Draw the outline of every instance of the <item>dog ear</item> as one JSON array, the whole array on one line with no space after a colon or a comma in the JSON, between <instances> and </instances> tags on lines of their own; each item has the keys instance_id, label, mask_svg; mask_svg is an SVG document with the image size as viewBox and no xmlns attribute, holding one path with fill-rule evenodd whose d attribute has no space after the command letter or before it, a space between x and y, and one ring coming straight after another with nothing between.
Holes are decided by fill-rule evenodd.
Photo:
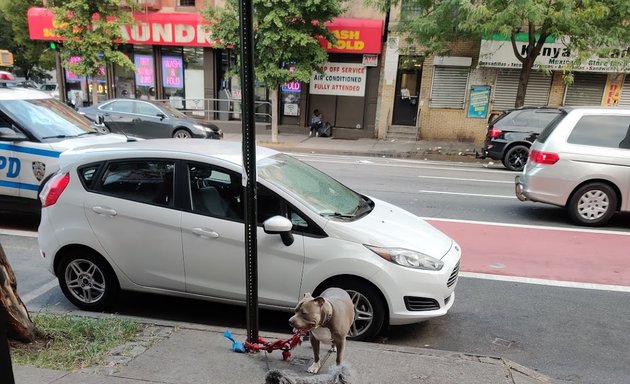
<instances>
[{"instance_id":1,"label":"dog ear","mask_svg":"<svg viewBox=\"0 0 630 384\"><path fill-rule=\"evenodd\" d=\"M324 306L323 305L325 301L325 299L323 297L319 296L315 298L314 297L314 301L320 306Z\"/></svg>"}]
</instances>

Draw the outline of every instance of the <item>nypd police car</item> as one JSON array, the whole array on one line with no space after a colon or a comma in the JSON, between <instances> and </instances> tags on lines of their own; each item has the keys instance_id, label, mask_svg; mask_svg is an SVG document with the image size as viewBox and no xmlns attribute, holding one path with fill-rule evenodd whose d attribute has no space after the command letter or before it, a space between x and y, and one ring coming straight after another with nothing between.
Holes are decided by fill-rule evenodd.
<instances>
[{"instance_id":1,"label":"nypd police car","mask_svg":"<svg viewBox=\"0 0 630 384\"><path fill-rule=\"evenodd\" d=\"M103 134L88 120L58 100L41 91L0 84L0 209L39 211L38 193L42 181L58 169L58 158L63 151L85 146L130 141L126 136L113 134Z\"/></svg>"}]
</instances>

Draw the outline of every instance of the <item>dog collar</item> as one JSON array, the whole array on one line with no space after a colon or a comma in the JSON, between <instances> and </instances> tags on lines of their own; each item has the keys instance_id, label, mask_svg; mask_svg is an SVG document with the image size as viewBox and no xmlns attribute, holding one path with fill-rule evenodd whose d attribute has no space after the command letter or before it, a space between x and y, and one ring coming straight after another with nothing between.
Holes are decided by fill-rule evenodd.
<instances>
[{"instance_id":1,"label":"dog collar","mask_svg":"<svg viewBox=\"0 0 630 384\"><path fill-rule=\"evenodd\" d=\"M327 326L325 325L329 322L333 315L333 308L331 304L330 307L330 312L324 319L321 323L320 326ZM325 304L327 303L326 301Z\"/></svg>"}]
</instances>

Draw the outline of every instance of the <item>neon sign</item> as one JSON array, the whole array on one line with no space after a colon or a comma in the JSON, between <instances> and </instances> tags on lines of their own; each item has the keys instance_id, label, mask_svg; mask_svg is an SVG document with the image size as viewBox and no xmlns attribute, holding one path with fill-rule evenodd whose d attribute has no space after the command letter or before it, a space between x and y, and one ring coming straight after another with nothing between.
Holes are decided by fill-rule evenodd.
<instances>
[{"instance_id":1,"label":"neon sign","mask_svg":"<svg viewBox=\"0 0 630 384\"><path fill-rule=\"evenodd\" d=\"M148 86L152 87L155 83L155 78L153 58L151 55L134 55L134 62L136 69L135 78L136 76L136 86Z\"/></svg>"},{"instance_id":2,"label":"neon sign","mask_svg":"<svg viewBox=\"0 0 630 384\"><path fill-rule=\"evenodd\" d=\"M164 87L183 89L183 61L181 57L171 56L162 56L162 63L163 83Z\"/></svg>"}]
</instances>

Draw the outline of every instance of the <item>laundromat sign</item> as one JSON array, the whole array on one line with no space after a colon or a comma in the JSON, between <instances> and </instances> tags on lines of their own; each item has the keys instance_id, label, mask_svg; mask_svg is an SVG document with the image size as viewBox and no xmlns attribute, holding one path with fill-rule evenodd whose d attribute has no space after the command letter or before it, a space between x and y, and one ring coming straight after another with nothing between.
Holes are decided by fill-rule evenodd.
<instances>
[{"instance_id":1,"label":"laundromat sign","mask_svg":"<svg viewBox=\"0 0 630 384\"><path fill-rule=\"evenodd\" d=\"M320 42L328 52L366 54L376 54L381 53L382 45L381 41L383 28L383 20L365 19L338 18L326 23L327 29L335 36L336 40L334 45L321 37Z\"/></svg>"}]
</instances>

